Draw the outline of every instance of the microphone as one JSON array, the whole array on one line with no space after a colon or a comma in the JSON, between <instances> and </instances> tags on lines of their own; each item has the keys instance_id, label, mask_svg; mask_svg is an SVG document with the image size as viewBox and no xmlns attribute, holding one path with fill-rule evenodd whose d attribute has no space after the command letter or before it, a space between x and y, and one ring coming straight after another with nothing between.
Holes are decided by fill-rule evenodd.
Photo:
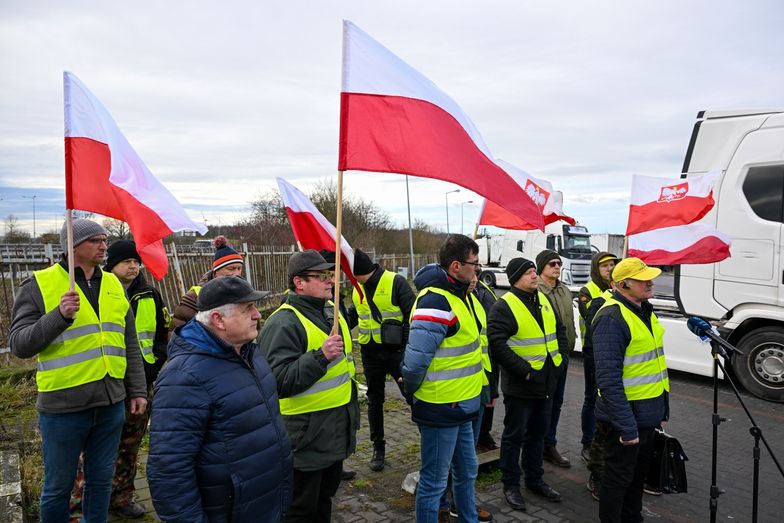
<instances>
[{"instance_id":1,"label":"microphone","mask_svg":"<svg viewBox=\"0 0 784 523\"><path fill-rule=\"evenodd\" d=\"M714 327L701 317L694 316L687 319L687 327L689 331L701 338L702 341L713 341L712 345L723 356L728 358L725 348L732 352L733 351L737 352L742 355L743 353L720 336Z\"/></svg>"}]
</instances>

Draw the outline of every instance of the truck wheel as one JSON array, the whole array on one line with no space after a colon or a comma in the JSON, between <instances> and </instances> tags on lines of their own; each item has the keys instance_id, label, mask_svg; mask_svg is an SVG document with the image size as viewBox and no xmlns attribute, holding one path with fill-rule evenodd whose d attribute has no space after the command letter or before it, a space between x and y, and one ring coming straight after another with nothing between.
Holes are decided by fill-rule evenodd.
<instances>
[{"instance_id":1,"label":"truck wheel","mask_svg":"<svg viewBox=\"0 0 784 523\"><path fill-rule=\"evenodd\" d=\"M492 288L496 287L496 279L494 274L486 271L481 273L480 279L483 283Z\"/></svg>"},{"instance_id":2,"label":"truck wheel","mask_svg":"<svg viewBox=\"0 0 784 523\"><path fill-rule=\"evenodd\" d=\"M745 389L760 398L776 402L784 402L784 328L778 327L765 327L748 332L738 343L738 347L744 354L734 354L732 361L733 372Z\"/></svg>"}]
</instances>

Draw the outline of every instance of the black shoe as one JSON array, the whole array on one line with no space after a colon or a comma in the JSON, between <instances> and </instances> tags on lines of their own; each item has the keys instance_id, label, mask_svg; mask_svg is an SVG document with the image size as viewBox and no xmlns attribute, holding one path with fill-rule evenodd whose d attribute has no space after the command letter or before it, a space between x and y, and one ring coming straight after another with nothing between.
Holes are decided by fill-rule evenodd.
<instances>
[{"instance_id":1,"label":"black shoe","mask_svg":"<svg viewBox=\"0 0 784 523\"><path fill-rule=\"evenodd\" d=\"M497 445L494 440L482 441L481 440L477 443L476 448L479 453L484 452L489 452L498 449Z\"/></svg>"},{"instance_id":2,"label":"black shoe","mask_svg":"<svg viewBox=\"0 0 784 523\"><path fill-rule=\"evenodd\" d=\"M532 486L526 485L526 490L531 492L552 502L561 502L561 495L551 487L545 483L543 483L540 485Z\"/></svg>"},{"instance_id":3,"label":"black shoe","mask_svg":"<svg viewBox=\"0 0 784 523\"><path fill-rule=\"evenodd\" d=\"M383 470L385 463L385 449L382 447L375 447L374 450L373 455L370 461L370 470L377 472Z\"/></svg>"},{"instance_id":4,"label":"black shoe","mask_svg":"<svg viewBox=\"0 0 784 523\"><path fill-rule=\"evenodd\" d=\"M568 468L572 466L569 459L562 456L558 451L555 445L545 445L543 455L544 460L552 463L558 466L564 468Z\"/></svg>"},{"instance_id":5,"label":"black shoe","mask_svg":"<svg viewBox=\"0 0 784 523\"><path fill-rule=\"evenodd\" d=\"M588 481L586 485L587 489L590 491L592 498L599 502L599 483L595 474L591 473Z\"/></svg>"},{"instance_id":6,"label":"black shoe","mask_svg":"<svg viewBox=\"0 0 784 523\"><path fill-rule=\"evenodd\" d=\"M526 510L526 505L523 497L518 487L504 487L504 494L507 504L513 509L525 512Z\"/></svg>"},{"instance_id":7,"label":"black shoe","mask_svg":"<svg viewBox=\"0 0 784 523\"><path fill-rule=\"evenodd\" d=\"M116 514L121 516L126 519L138 519L144 517L146 510L142 504L132 501L130 503L124 506L112 508L111 511Z\"/></svg>"},{"instance_id":8,"label":"black shoe","mask_svg":"<svg viewBox=\"0 0 784 523\"><path fill-rule=\"evenodd\" d=\"M353 480L356 476L356 472L343 469L340 476L341 481L348 481Z\"/></svg>"},{"instance_id":9,"label":"black shoe","mask_svg":"<svg viewBox=\"0 0 784 523\"><path fill-rule=\"evenodd\" d=\"M587 465L590 461L590 455L591 443L586 443L588 444L583 444L583 447L581 451L581 457Z\"/></svg>"}]
</instances>

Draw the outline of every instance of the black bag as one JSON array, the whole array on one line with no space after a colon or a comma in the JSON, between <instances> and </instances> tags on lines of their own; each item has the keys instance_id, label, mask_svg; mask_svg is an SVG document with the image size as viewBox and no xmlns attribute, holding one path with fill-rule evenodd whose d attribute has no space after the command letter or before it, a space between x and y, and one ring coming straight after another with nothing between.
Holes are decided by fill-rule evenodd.
<instances>
[{"instance_id":1,"label":"black bag","mask_svg":"<svg viewBox=\"0 0 784 523\"><path fill-rule=\"evenodd\" d=\"M373 296L366 294L365 298L371 311L373 318L376 322L381 324L380 329L380 335L382 344L386 345L390 345L402 348L405 339L404 332L404 325L401 321L394 319L389 319L383 320L381 314L376 305L372 300Z\"/></svg>"},{"instance_id":2,"label":"black bag","mask_svg":"<svg viewBox=\"0 0 784 523\"><path fill-rule=\"evenodd\" d=\"M657 428L654 437L653 450L649 468L645 483L663 493L687 493L687 478L685 464L688 460L678 439Z\"/></svg>"}]
</instances>

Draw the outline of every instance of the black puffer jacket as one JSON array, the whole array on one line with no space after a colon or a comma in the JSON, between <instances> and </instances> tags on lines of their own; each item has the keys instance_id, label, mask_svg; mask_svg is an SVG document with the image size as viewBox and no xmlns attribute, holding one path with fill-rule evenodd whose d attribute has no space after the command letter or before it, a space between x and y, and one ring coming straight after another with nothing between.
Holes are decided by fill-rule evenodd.
<instances>
[{"instance_id":1,"label":"black puffer jacket","mask_svg":"<svg viewBox=\"0 0 784 523\"><path fill-rule=\"evenodd\" d=\"M292 493L292 452L279 410L275 378L253 342L243 346L241 357L228 345L194 320L175 330L169 348L169 363L161 372L155 385L155 407L152 413L148 475L154 506L160 518L166 522L280 522L290 504Z\"/></svg>"},{"instance_id":2,"label":"black puffer jacket","mask_svg":"<svg viewBox=\"0 0 784 523\"><path fill-rule=\"evenodd\" d=\"M510 337L518 331L518 324L506 300L500 299L493 305L488 318L488 335L490 350L501 371L501 389L505 395L525 399L545 399L553 394L557 381L566 365L555 366L549 354L542 369L535 371L528 362L513 352L507 343ZM537 292L527 292L513 287L509 290L521 300L542 328L543 322ZM556 333L559 349L563 355L567 347L566 331L557 311L553 308L556 319Z\"/></svg>"}]
</instances>

